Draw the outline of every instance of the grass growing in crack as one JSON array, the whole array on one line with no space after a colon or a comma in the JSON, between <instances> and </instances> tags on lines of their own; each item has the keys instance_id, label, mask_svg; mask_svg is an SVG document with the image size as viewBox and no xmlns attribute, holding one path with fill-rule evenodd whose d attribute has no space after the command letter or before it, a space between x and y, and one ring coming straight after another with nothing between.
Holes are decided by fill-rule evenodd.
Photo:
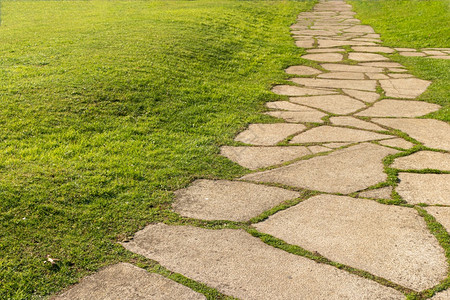
<instances>
[{"instance_id":1,"label":"grass growing in crack","mask_svg":"<svg viewBox=\"0 0 450 300\"><path fill-rule=\"evenodd\" d=\"M25 299L50 294L77 281L80 277L119 260L125 253L115 242L142 228L145 224L172 220L168 208L172 198L171 191L185 186L195 178L232 178L248 172L241 167L218 155L219 146L232 142L235 134L251 123L268 122L274 119L258 114L266 101L281 99L269 91L271 85L288 77L282 69L299 63L302 51L294 45L288 29L299 12L311 7L314 1L236 1L232 0L166 1L2 1L2 25L0 29L0 95L2 106L0 116L0 299ZM58 270L49 268L44 263L47 254L62 261Z\"/></svg>"}]
</instances>

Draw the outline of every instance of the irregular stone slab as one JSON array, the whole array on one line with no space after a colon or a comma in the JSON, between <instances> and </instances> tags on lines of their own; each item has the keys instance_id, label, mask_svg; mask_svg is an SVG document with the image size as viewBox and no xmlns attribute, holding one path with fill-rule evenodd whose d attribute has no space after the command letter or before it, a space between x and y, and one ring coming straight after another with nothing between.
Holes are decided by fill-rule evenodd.
<instances>
[{"instance_id":1,"label":"irregular stone slab","mask_svg":"<svg viewBox=\"0 0 450 300\"><path fill-rule=\"evenodd\" d=\"M380 80L381 86L385 92L387 97L404 98L412 99L417 97L423 93L431 83L430 81L423 80L415 78L408 78L404 79L398 79Z\"/></svg>"},{"instance_id":2,"label":"irregular stone slab","mask_svg":"<svg viewBox=\"0 0 450 300\"><path fill-rule=\"evenodd\" d=\"M365 25L356 25L354 26L344 30L344 32L354 32L371 33L375 33L373 28L371 26Z\"/></svg>"},{"instance_id":3,"label":"irregular stone slab","mask_svg":"<svg viewBox=\"0 0 450 300\"><path fill-rule=\"evenodd\" d=\"M311 152L305 147L300 146L280 147L237 147L223 146L220 154L226 157L242 166L252 170L280 164L311 154Z\"/></svg>"},{"instance_id":4,"label":"irregular stone slab","mask_svg":"<svg viewBox=\"0 0 450 300\"><path fill-rule=\"evenodd\" d=\"M360 116L379 117L416 117L425 115L431 112L439 110L441 106L435 104L424 102L419 101L397 100L387 99L383 99L367 109L356 114L356 115Z\"/></svg>"},{"instance_id":5,"label":"irregular stone slab","mask_svg":"<svg viewBox=\"0 0 450 300\"><path fill-rule=\"evenodd\" d=\"M272 187L244 182L221 180L195 180L188 188L179 190L175 192L175 201L173 205L173 210L183 216L199 219L208 220L217 220L246 221L279 204L285 201L299 197L299 193L275 187Z\"/></svg>"},{"instance_id":6,"label":"irregular stone slab","mask_svg":"<svg viewBox=\"0 0 450 300\"><path fill-rule=\"evenodd\" d=\"M372 38L380 38L382 37L378 34L372 33L368 34L366 34L365 37ZM390 49L389 47L388 49Z\"/></svg>"},{"instance_id":7,"label":"irregular stone slab","mask_svg":"<svg viewBox=\"0 0 450 300\"><path fill-rule=\"evenodd\" d=\"M446 231L450 233L450 207L427 207L425 208L424 208L428 213L435 217L438 222L445 227ZM446 299L450 299L450 298L446 298Z\"/></svg>"},{"instance_id":8,"label":"irregular stone slab","mask_svg":"<svg viewBox=\"0 0 450 300\"><path fill-rule=\"evenodd\" d=\"M267 102L266 105L269 108L281 110L295 111L299 111L300 112L305 110L305 106L298 105L287 101L276 101L272 102Z\"/></svg>"},{"instance_id":9,"label":"irregular stone slab","mask_svg":"<svg viewBox=\"0 0 450 300\"><path fill-rule=\"evenodd\" d=\"M399 73L406 72L407 70L403 68L388 68L389 72L395 72Z\"/></svg>"},{"instance_id":10,"label":"irregular stone slab","mask_svg":"<svg viewBox=\"0 0 450 300\"><path fill-rule=\"evenodd\" d=\"M310 87L338 88L343 88L360 90L371 91L376 91L376 80L339 80L325 79L303 78L291 78L290 81L303 85ZM400 80L413 80L411 79L392 79L389 81Z\"/></svg>"},{"instance_id":11,"label":"irregular stone slab","mask_svg":"<svg viewBox=\"0 0 450 300\"><path fill-rule=\"evenodd\" d=\"M362 101L371 103L374 102L380 98L380 95L374 92L367 92L355 90L347 89L343 89L343 92L352 97Z\"/></svg>"},{"instance_id":12,"label":"irregular stone slab","mask_svg":"<svg viewBox=\"0 0 450 300\"><path fill-rule=\"evenodd\" d=\"M372 53L367 53L351 52L348 57L349 59L357 61L385 61L389 59L381 55Z\"/></svg>"},{"instance_id":13,"label":"irregular stone slab","mask_svg":"<svg viewBox=\"0 0 450 300\"><path fill-rule=\"evenodd\" d=\"M285 72L289 74L302 75L315 75L323 73L321 71L311 67L305 66L292 66L285 69Z\"/></svg>"},{"instance_id":14,"label":"irregular stone slab","mask_svg":"<svg viewBox=\"0 0 450 300\"><path fill-rule=\"evenodd\" d=\"M251 124L248 129L242 132L236 136L235 141L239 141L244 143L256 145L274 145L282 141L289 136L299 132L307 128L303 125L299 124L294 124L276 123L274 124Z\"/></svg>"},{"instance_id":15,"label":"irregular stone slab","mask_svg":"<svg viewBox=\"0 0 450 300\"><path fill-rule=\"evenodd\" d=\"M327 48L332 47L349 45L350 46L354 46L358 45L363 46L375 46L376 44L372 42L351 41L332 40L330 39L318 39L318 46L322 48Z\"/></svg>"},{"instance_id":16,"label":"irregular stone slab","mask_svg":"<svg viewBox=\"0 0 450 300\"><path fill-rule=\"evenodd\" d=\"M324 95L337 94L337 92L332 90L326 89L318 89L304 88L295 86L287 85L277 85L272 88L272 92L279 95L296 96L317 95Z\"/></svg>"},{"instance_id":17,"label":"irregular stone slab","mask_svg":"<svg viewBox=\"0 0 450 300\"><path fill-rule=\"evenodd\" d=\"M318 153L330 151L330 149L326 147L320 146L309 146L308 148L313 154L317 154Z\"/></svg>"},{"instance_id":18,"label":"irregular stone slab","mask_svg":"<svg viewBox=\"0 0 450 300\"><path fill-rule=\"evenodd\" d=\"M302 58L315 61L328 62L338 62L342 61L343 57L343 55L339 53L318 53L316 54L307 54L302 56Z\"/></svg>"},{"instance_id":19,"label":"irregular stone slab","mask_svg":"<svg viewBox=\"0 0 450 300\"><path fill-rule=\"evenodd\" d=\"M391 166L393 168L406 170L411 169L434 169L446 171L450 171L450 154L438 152L428 151L420 151L407 156L396 158Z\"/></svg>"},{"instance_id":20,"label":"irregular stone slab","mask_svg":"<svg viewBox=\"0 0 450 300\"><path fill-rule=\"evenodd\" d=\"M391 48L378 46L379 47L370 47L358 46L354 46L351 48L355 51L360 52L368 52L377 53L375 52L384 53L392 53L396 51ZM380 38L378 37L374 37L370 37L367 38Z\"/></svg>"},{"instance_id":21,"label":"irregular stone slab","mask_svg":"<svg viewBox=\"0 0 450 300\"><path fill-rule=\"evenodd\" d=\"M361 197L364 197L378 199L390 199L391 197L392 187L386 187L382 188L370 190L369 190L362 192L358 195Z\"/></svg>"},{"instance_id":22,"label":"irregular stone slab","mask_svg":"<svg viewBox=\"0 0 450 300\"><path fill-rule=\"evenodd\" d=\"M314 157L308 160L299 161L288 166L272 170L247 175L242 178L253 181L278 183L325 192L346 194L365 189L373 185L386 180L387 176L383 171L382 159L387 155L397 153L396 150L372 144L363 143L361 144L338 150L325 156Z\"/></svg>"},{"instance_id":23,"label":"irregular stone slab","mask_svg":"<svg viewBox=\"0 0 450 300\"><path fill-rule=\"evenodd\" d=\"M297 40L295 43L297 47L302 48L311 48L313 47L315 42L314 39L306 39L304 40Z\"/></svg>"},{"instance_id":24,"label":"irregular stone slab","mask_svg":"<svg viewBox=\"0 0 450 300\"><path fill-rule=\"evenodd\" d=\"M425 50L422 52L428 55L446 55L446 53L440 51L434 50Z\"/></svg>"},{"instance_id":25,"label":"irregular stone slab","mask_svg":"<svg viewBox=\"0 0 450 300\"><path fill-rule=\"evenodd\" d=\"M348 116L341 116L339 117L331 117L330 120L332 124L344 126L350 126L359 128L363 129L372 130L382 131L385 129L381 127L372 123L360 120L356 118Z\"/></svg>"},{"instance_id":26,"label":"irregular stone slab","mask_svg":"<svg viewBox=\"0 0 450 300\"><path fill-rule=\"evenodd\" d=\"M410 48L393 48L397 51L409 51L414 52L418 50L411 48Z\"/></svg>"},{"instance_id":27,"label":"irregular stone slab","mask_svg":"<svg viewBox=\"0 0 450 300\"><path fill-rule=\"evenodd\" d=\"M447 60L450 59L450 56L449 55L445 56L441 55L443 56L430 56L427 58L439 59L443 59Z\"/></svg>"},{"instance_id":28,"label":"irregular stone slab","mask_svg":"<svg viewBox=\"0 0 450 300\"><path fill-rule=\"evenodd\" d=\"M323 30L304 30L300 31L293 31L292 34L296 34L310 36L332 36L336 35L336 33L331 31Z\"/></svg>"},{"instance_id":29,"label":"irregular stone slab","mask_svg":"<svg viewBox=\"0 0 450 300\"><path fill-rule=\"evenodd\" d=\"M416 290L421 290L432 287L446 277L447 267L445 255L437 240L427 229L427 225L414 209L380 204L374 201L334 195L318 195L272 216L267 220L256 225L257 229L281 239L288 243L298 245L310 251L315 251L332 260L364 270L376 275Z\"/></svg>"},{"instance_id":30,"label":"irregular stone slab","mask_svg":"<svg viewBox=\"0 0 450 300\"><path fill-rule=\"evenodd\" d=\"M373 67L369 67L359 66L340 64L322 64L321 66L325 69L330 71L347 72L353 72L368 73L366 72L374 73L378 73L383 72L383 68Z\"/></svg>"},{"instance_id":31,"label":"irregular stone slab","mask_svg":"<svg viewBox=\"0 0 450 300\"><path fill-rule=\"evenodd\" d=\"M394 138L396 139L391 139L380 141L378 142L381 144L387 146L395 147L405 149L409 149L413 147L415 145L403 139L399 138Z\"/></svg>"},{"instance_id":32,"label":"irregular stone slab","mask_svg":"<svg viewBox=\"0 0 450 300\"><path fill-rule=\"evenodd\" d=\"M379 39L371 38L355 38L351 40L354 41L358 41L369 42L379 43L383 42Z\"/></svg>"},{"instance_id":33,"label":"irregular stone slab","mask_svg":"<svg viewBox=\"0 0 450 300\"><path fill-rule=\"evenodd\" d=\"M426 56L426 54L419 52L399 52L399 56L400 55L408 57L421 57Z\"/></svg>"},{"instance_id":34,"label":"irregular stone slab","mask_svg":"<svg viewBox=\"0 0 450 300\"><path fill-rule=\"evenodd\" d=\"M410 74L403 74L393 73L389 73L391 74L387 74L392 78L413 78L414 76Z\"/></svg>"},{"instance_id":35,"label":"irregular stone slab","mask_svg":"<svg viewBox=\"0 0 450 300\"><path fill-rule=\"evenodd\" d=\"M94 299L98 300L147 299L175 300L182 299L206 299L205 296L158 274L148 272L143 269L139 268L128 263L120 263L103 269L99 272L85 278L78 284L62 294L53 298L57 300L87 300Z\"/></svg>"},{"instance_id":36,"label":"irregular stone slab","mask_svg":"<svg viewBox=\"0 0 450 300\"><path fill-rule=\"evenodd\" d=\"M242 299L346 299L404 299L401 293L368 280L324 264L319 264L305 258L288 253L265 244L260 240L241 230L224 229L220 230L215 230L184 226L170 226L162 224L148 226L137 233L133 241L124 245L127 249L155 260L167 268L214 288L225 294Z\"/></svg>"},{"instance_id":37,"label":"irregular stone slab","mask_svg":"<svg viewBox=\"0 0 450 300\"><path fill-rule=\"evenodd\" d=\"M430 299L435 300L446 300L450 299L450 289L447 289L447 290L440 292L436 294Z\"/></svg>"},{"instance_id":38,"label":"irregular stone slab","mask_svg":"<svg viewBox=\"0 0 450 300\"><path fill-rule=\"evenodd\" d=\"M295 103L302 104L313 107L321 109L332 113L339 114L347 114L358 110L366 106L359 101L344 95L332 95L330 96L322 96L300 97L291 97L289 100Z\"/></svg>"},{"instance_id":39,"label":"irregular stone slab","mask_svg":"<svg viewBox=\"0 0 450 300\"><path fill-rule=\"evenodd\" d=\"M396 190L405 201L412 204L424 203L429 204L435 204L450 205L450 174L427 174L405 173L399 173L398 177L400 181Z\"/></svg>"},{"instance_id":40,"label":"irregular stone slab","mask_svg":"<svg viewBox=\"0 0 450 300\"><path fill-rule=\"evenodd\" d=\"M321 112L307 107L304 107L303 111L274 111L266 112L265 114L278 118L281 118L290 123L306 123L310 122L317 123L323 123L322 117L326 116L327 114Z\"/></svg>"},{"instance_id":41,"label":"irregular stone slab","mask_svg":"<svg viewBox=\"0 0 450 300\"><path fill-rule=\"evenodd\" d=\"M367 77L370 79L388 79L391 78L386 75L381 73L366 73Z\"/></svg>"},{"instance_id":42,"label":"irregular stone slab","mask_svg":"<svg viewBox=\"0 0 450 300\"><path fill-rule=\"evenodd\" d=\"M345 49L339 48L320 48L318 49L309 49L308 48L307 53L322 53L339 52L345 52Z\"/></svg>"},{"instance_id":43,"label":"irregular stone slab","mask_svg":"<svg viewBox=\"0 0 450 300\"><path fill-rule=\"evenodd\" d=\"M325 73L318 76L318 78L341 79L365 79L364 74L365 73L346 72L331 72L329 73Z\"/></svg>"},{"instance_id":44,"label":"irregular stone slab","mask_svg":"<svg viewBox=\"0 0 450 300\"><path fill-rule=\"evenodd\" d=\"M322 145L325 146L329 148L338 148L352 144L350 143L327 143Z\"/></svg>"},{"instance_id":45,"label":"irregular stone slab","mask_svg":"<svg viewBox=\"0 0 450 300\"><path fill-rule=\"evenodd\" d=\"M363 63L359 63L359 65L364 66L374 67L389 68L400 68L404 67L400 64L395 62L367 62Z\"/></svg>"},{"instance_id":46,"label":"irregular stone slab","mask_svg":"<svg viewBox=\"0 0 450 300\"><path fill-rule=\"evenodd\" d=\"M400 130L406 133L411 137L421 142L427 147L441 149L450 151L450 125L442 121L431 119L400 119L373 119L371 120L379 124Z\"/></svg>"},{"instance_id":47,"label":"irregular stone slab","mask_svg":"<svg viewBox=\"0 0 450 300\"><path fill-rule=\"evenodd\" d=\"M303 143L326 142L359 142L391 138L394 136L387 135L366 131L354 129L338 127L326 126L319 126L311 129L294 137L289 143Z\"/></svg>"}]
</instances>

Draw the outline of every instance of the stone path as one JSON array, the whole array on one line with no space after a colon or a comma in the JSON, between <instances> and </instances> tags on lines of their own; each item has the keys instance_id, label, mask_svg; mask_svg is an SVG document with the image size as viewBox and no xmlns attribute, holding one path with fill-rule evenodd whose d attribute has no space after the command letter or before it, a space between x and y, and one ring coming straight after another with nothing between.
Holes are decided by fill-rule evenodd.
<instances>
[{"instance_id":1,"label":"stone path","mask_svg":"<svg viewBox=\"0 0 450 300\"><path fill-rule=\"evenodd\" d=\"M398 53L405 56L421 56L449 59L450 49L409 49L384 47L374 30L353 17L350 5L338 0L322 1L310 12L301 13L296 24L291 27L297 46L307 48L304 58L317 63L317 68L305 66L291 66L285 71L293 76L286 84L273 87L272 92L285 96L285 100L267 103L268 115L283 119L284 123L252 124L235 138L245 146L222 146L221 154L254 172L234 181L220 180L197 180L185 189L176 192L173 210L184 217L208 221L217 220L231 224L233 229L210 229L199 227L152 224L137 233L131 241L123 244L128 250L154 260L169 270L216 289L223 294L242 299L405 299L407 294L433 288L448 279L449 268L443 247L426 224L435 217L435 226L442 226L450 233L450 125L442 121L418 118L440 109L438 105L414 100L424 92L431 82L416 78L398 63L390 61L386 54ZM117 264L94 274L55 299L205 299L202 295L178 283L128 264ZM432 299L450 299L448 290L437 293Z\"/></svg>"}]
</instances>

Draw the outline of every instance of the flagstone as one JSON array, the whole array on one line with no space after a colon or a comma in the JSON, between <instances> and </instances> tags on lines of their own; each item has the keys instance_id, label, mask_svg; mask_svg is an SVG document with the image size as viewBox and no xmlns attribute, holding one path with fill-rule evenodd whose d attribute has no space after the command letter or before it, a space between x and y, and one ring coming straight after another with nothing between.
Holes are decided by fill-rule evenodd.
<instances>
[{"instance_id":1,"label":"flagstone","mask_svg":"<svg viewBox=\"0 0 450 300\"><path fill-rule=\"evenodd\" d=\"M378 46L379 47L372 47L354 46L351 48L355 51L360 52L370 52L377 53L375 52L388 53L392 53L396 51L391 48Z\"/></svg>"},{"instance_id":2,"label":"flagstone","mask_svg":"<svg viewBox=\"0 0 450 300\"><path fill-rule=\"evenodd\" d=\"M372 38L381 38L380 34L372 33L368 33L370 34L366 34L365 37ZM392 48L387 48L390 49Z\"/></svg>"},{"instance_id":3,"label":"flagstone","mask_svg":"<svg viewBox=\"0 0 450 300\"><path fill-rule=\"evenodd\" d=\"M327 143L322 145L329 148L338 148L352 144L350 143L340 143L336 142L334 143Z\"/></svg>"},{"instance_id":4,"label":"flagstone","mask_svg":"<svg viewBox=\"0 0 450 300\"><path fill-rule=\"evenodd\" d=\"M391 197L392 187L382 187L384 188L372 189L374 190L369 190L359 193L359 196L362 197L378 199L390 199Z\"/></svg>"},{"instance_id":5,"label":"flagstone","mask_svg":"<svg viewBox=\"0 0 450 300\"><path fill-rule=\"evenodd\" d=\"M387 146L395 147L405 149L409 149L413 147L414 145L414 144L401 138L394 138L396 139L391 139L380 141L378 142L381 144Z\"/></svg>"},{"instance_id":6,"label":"flagstone","mask_svg":"<svg viewBox=\"0 0 450 300\"><path fill-rule=\"evenodd\" d=\"M292 138L291 143L303 143L326 142L359 142L392 138L393 136L375 133L373 132L355 129L338 127L326 126L321 126L319 127L315 127L300 134Z\"/></svg>"},{"instance_id":7,"label":"flagstone","mask_svg":"<svg viewBox=\"0 0 450 300\"><path fill-rule=\"evenodd\" d=\"M407 78L405 79L397 79L379 80L381 86L385 92L387 97L404 98L408 98L412 99L417 97L423 93L431 83L430 81L423 80L415 78Z\"/></svg>"},{"instance_id":8,"label":"flagstone","mask_svg":"<svg viewBox=\"0 0 450 300\"><path fill-rule=\"evenodd\" d=\"M292 66L285 69L285 72L289 74L302 75L315 75L320 74L323 72L321 71L311 67L305 66Z\"/></svg>"},{"instance_id":9,"label":"flagstone","mask_svg":"<svg viewBox=\"0 0 450 300\"><path fill-rule=\"evenodd\" d=\"M52 299L58 300L87 300L94 299L98 300L145 299L165 300L192 299L206 299L205 296L190 289L189 288L167 278L155 273L151 273L128 263L119 263L108 267L92 275L85 278L78 284L62 294Z\"/></svg>"},{"instance_id":10,"label":"flagstone","mask_svg":"<svg viewBox=\"0 0 450 300\"><path fill-rule=\"evenodd\" d=\"M419 52L399 52L400 55L408 57L419 57L426 56L426 54Z\"/></svg>"},{"instance_id":11,"label":"flagstone","mask_svg":"<svg viewBox=\"0 0 450 300\"><path fill-rule=\"evenodd\" d=\"M396 190L405 201L412 204L424 203L429 204L435 204L450 205L450 174L427 174L405 173L399 173L398 177L400 181Z\"/></svg>"},{"instance_id":12,"label":"flagstone","mask_svg":"<svg viewBox=\"0 0 450 300\"><path fill-rule=\"evenodd\" d=\"M380 98L380 95L374 92L367 92L355 90L347 89L343 89L343 92L352 97L362 101L371 103L374 102Z\"/></svg>"},{"instance_id":13,"label":"flagstone","mask_svg":"<svg viewBox=\"0 0 450 300\"><path fill-rule=\"evenodd\" d=\"M343 31L348 32L355 32L370 33L374 33L374 31L372 27L367 25L356 25L352 27L345 30Z\"/></svg>"},{"instance_id":14,"label":"flagstone","mask_svg":"<svg viewBox=\"0 0 450 300\"><path fill-rule=\"evenodd\" d=\"M276 147L247 147L243 146L239 147L223 146L220 154L246 168L253 170L280 164L311 154L311 153L307 148L302 146Z\"/></svg>"},{"instance_id":15,"label":"flagstone","mask_svg":"<svg viewBox=\"0 0 450 300\"><path fill-rule=\"evenodd\" d=\"M420 151L407 156L396 158L391 166L393 168L406 170L411 169L434 169L446 171L450 171L450 154L438 152L428 151Z\"/></svg>"},{"instance_id":16,"label":"flagstone","mask_svg":"<svg viewBox=\"0 0 450 300\"><path fill-rule=\"evenodd\" d=\"M439 59L446 59L446 60L450 59L450 56L448 55L446 56L428 56L428 58Z\"/></svg>"},{"instance_id":17,"label":"flagstone","mask_svg":"<svg viewBox=\"0 0 450 300\"><path fill-rule=\"evenodd\" d=\"M388 68L389 73L390 72L394 72L399 73L407 72L407 70L403 68ZM414 77L413 75L412 77Z\"/></svg>"},{"instance_id":18,"label":"flagstone","mask_svg":"<svg viewBox=\"0 0 450 300\"><path fill-rule=\"evenodd\" d=\"M188 187L175 192L175 201L173 204L174 211L185 217L207 220L227 220L244 222L285 201L299 197L299 193L279 188L244 182L221 180L196 180Z\"/></svg>"},{"instance_id":19,"label":"flagstone","mask_svg":"<svg viewBox=\"0 0 450 300\"><path fill-rule=\"evenodd\" d=\"M337 79L365 79L364 74L365 73L346 72L331 72L329 73L323 73L316 77L320 78Z\"/></svg>"},{"instance_id":20,"label":"flagstone","mask_svg":"<svg viewBox=\"0 0 450 300\"><path fill-rule=\"evenodd\" d=\"M365 53L355 52L351 52L348 57L349 59L359 61L384 61L389 59L381 55L373 53Z\"/></svg>"},{"instance_id":21,"label":"flagstone","mask_svg":"<svg viewBox=\"0 0 450 300\"><path fill-rule=\"evenodd\" d=\"M294 111L305 111L305 109L309 109L307 107L295 104L288 101L276 101L272 102L267 102L266 105L269 108L281 110Z\"/></svg>"},{"instance_id":22,"label":"flagstone","mask_svg":"<svg viewBox=\"0 0 450 300\"><path fill-rule=\"evenodd\" d=\"M373 119L371 120L379 124L400 130L406 133L411 137L421 142L427 147L441 149L450 151L450 125L447 123L442 121L431 119L411 119L400 118L396 119Z\"/></svg>"},{"instance_id":23,"label":"flagstone","mask_svg":"<svg viewBox=\"0 0 450 300\"><path fill-rule=\"evenodd\" d=\"M433 287L447 276L447 265L444 251L440 246L437 240L428 230L425 222L415 209L411 208L380 204L375 201L334 195L318 195L269 217L266 221L255 225L258 230L310 251L315 251L331 260L364 270L415 290L421 290Z\"/></svg>"},{"instance_id":24,"label":"flagstone","mask_svg":"<svg viewBox=\"0 0 450 300\"><path fill-rule=\"evenodd\" d=\"M322 53L339 52L345 52L345 49L339 48L319 48L317 49L309 49L305 52L310 53Z\"/></svg>"},{"instance_id":25,"label":"flagstone","mask_svg":"<svg viewBox=\"0 0 450 300\"><path fill-rule=\"evenodd\" d=\"M436 218L437 222L438 222L442 225L443 225L447 232L450 233L450 207L434 207L431 206L424 208L431 215ZM450 299L450 298L445 298L446 300Z\"/></svg>"},{"instance_id":26,"label":"flagstone","mask_svg":"<svg viewBox=\"0 0 450 300\"><path fill-rule=\"evenodd\" d=\"M339 53L318 53L316 54L307 54L302 56L302 58L315 61L328 62L337 62L342 61L343 57L343 55Z\"/></svg>"},{"instance_id":27,"label":"flagstone","mask_svg":"<svg viewBox=\"0 0 450 300\"><path fill-rule=\"evenodd\" d=\"M446 55L445 53L440 51L434 50L423 50L422 52L428 55Z\"/></svg>"},{"instance_id":28,"label":"flagstone","mask_svg":"<svg viewBox=\"0 0 450 300\"><path fill-rule=\"evenodd\" d=\"M414 76L410 74L392 73L388 74L388 76L390 76L392 78L413 78Z\"/></svg>"},{"instance_id":29,"label":"flagstone","mask_svg":"<svg viewBox=\"0 0 450 300\"><path fill-rule=\"evenodd\" d=\"M382 68L402 68L404 67L400 64L395 62L362 62L358 64L361 66L379 67Z\"/></svg>"},{"instance_id":30,"label":"flagstone","mask_svg":"<svg viewBox=\"0 0 450 300\"><path fill-rule=\"evenodd\" d=\"M368 122L349 116L341 116L337 117L331 117L330 120L331 123L336 125L347 126L357 127L358 128L370 130L384 131L385 129L375 124Z\"/></svg>"},{"instance_id":31,"label":"flagstone","mask_svg":"<svg viewBox=\"0 0 450 300\"><path fill-rule=\"evenodd\" d=\"M408 52L414 52L418 50L411 48L393 48L397 51L404 52L410 51Z\"/></svg>"},{"instance_id":32,"label":"flagstone","mask_svg":"<svg viewBox=\"0 0 450 300\"><path fill-rule=\"evenodd\" d=\"M313 146L309 146L308 148L313 154L317 154L318 153L330 151L330 148L325 147L317 145Z\"/></svg>"},{"instance_id":33,"label":"flagstone","mask_svg":"<svg viewBox=\"0 0 450 300\"><path fill-rule=\"evenodd\" d=\"M297 47L304 48L311 48L313 47L315 42L314 39L308 39L306 40L297 40L295 43Z\"/></svg>"},{"instance_id":34,"label":"flagstone","mask_svg":"<svg viewBox=\"0 0 450 300\"><path fill-rule=\"evenodd\" d=\"M277 85L272 88L272 92L279 95L296 96L317 95L325 95L336 94L338 93L334 90L326 89L321 89L305 88L296 86L288 85Z\"/></svg>"},{"instance_id":35,"label":"flagstone","mask_svg":"<svg viewBox=\"0 0 450 300\"><path fill-rule=\"evenodd\" d=\"M449 300L450 298L450 289L447 289L447 290L440 292L436 294L431 298L429 299L434 300Z\"/></svg>"},{"instance_id":36,"label":"flagstone","mask_svg":"<svg viewBox=\"0 0 450 300\"><path fill-rule=\"evenodd\" d=\"M367 77L370 79L377 79L375 80L382 79L387 79L391 78L386 75L381 73L366 73Z\"/></svg>"},{"instance_id":37,"label":"flagstone","mask_svg":"<svg viewBox=\"0 0 450 300\"><path fill-rule=\"evenodd\" d=\"M357 116L380 117L416 117L425 115L431 112L439 110L441 106L434 104L420 101L402 100L383 99L367 109L356 114Z\"/></svg>"},{"instance_id":38,"label":"flagstone","mask_svg":"<svg viewBox=\"0 0 450 300\"><path fill-rule=\"evenodd\" d=\"M273 111L267 112L264 114L279 118L281 118L290 123L303 123L310 122L319 123L323 123L322 117L326 116L327 114L321 112L304 106L304 111Z\"/></svg>"},{"instance_id":39,"label":"flagstone","mask_svg":"<svg viewBox=\"0 0 450 300\"><path fill-rule=\"evenodd\" d=\"M330 95L326 96L321 96L299 97L291 97L288 99L292 102L309 106L324 110L332 113L339 114L347 114L358 110L366 106L363 103L359 101L344 95Z\"/></svg>"},{"instance_id":40,"label":"flagstone","mask_svg":"<svg viewBox=\"0 0 450 300\"><path fill-rule=\"evenodd\" d=\"M347 72L357 72L364 73L368 72L373 73L378 73L383 72L383 68L372 67L356 66L352 65L340 64L321 64L321 66L325 69L330 71Z\"/></svg>"},{"instance_id":41,"label":"flagstone","mask_svg":"<svg viewBox=\"0 0 450 300\"><path fill-rule=\"evenodd\" d=\"M318 39L318 43L319 47L324 48L332 47L349 45L350 46L360 45L361 46L375 46L376 44L372 42L368 42L348 41L335 40L325 39Z\"/></svg>"},{"instance_id":42,"label":"flagstone","mask_svg":"<svg viewBox=\"0 0 450 300\"><path fill-rule=\"evenodd\" d=\"M223 229L219 230L206 229L188 226L170 226L163 224L157 224L148 226L136 234L132 242L124 244L127 249L157 261L163 266L173 271L214 288L225 294L242 299L370 299L403 299L404 297L400 292L325 264L319 264L306 258L292 254L265 244L259 239L242 230Z\"/></svg>"},{"instance_id":43,"label":"flagstone","mask_svg":"<svg viewBox=\"0 0 450 300\"><path fill-rule=\"evenodd\" d=\"M331 31L325 30L303 30L299 31L292 31L292 34L306 35L309 36L331 36L336 35L336 33Z\"/></svg>"},{"instance_id":44,"label":"flagstone","mask_svg":"<svg viewBox=\"0 0 450 300\"><path fill-rule=\"evenodd\" d=\"M325 156L319 156L297 162L287 166L271 170L245 175L243 179L260 182L266 182L279 183L291 186L333 193L341 193L346 194L365 189L373 185L386 180L387 176L384 172L382 160L386 155L397 153L396 150L368 143L364 143L335 151Z\"/></svg>"},{"instance_id":45,"label":"flagstone","mask_svg":"<svg viewBox=\"0 0 450 300\"><path fill-rule=\"evenodd\" d=\"M284 140L289 136L302 131L306 128L304 125L298 124L274 123L276 124L250 124L248 128L244 131L240 133L236 136L235 141L239 141L244 143L256 145L274 145Z\"/></svg>"},{"instance_id":46,"label":"flagstone","mask_svg":"<svg viewBox=\"0 0 450 300\"><path fill-rule=\"evenodd\" d=\"M354 41L358 41L369 42L379 43L383 42L379 39L371 38L367 38L361 37L363 38L355 38L351 40Z\"/></svg>"},{"instance_id":47,"label":"flagstone","mask_svg":"<svg viewBox=\"0 0 450 300\"><path fill-rule=\"evenodd\" d=\"M299 84L304 85L308 87L312 87L335 88L342 88L362 90L371 91L376 91L376 80L341 80L325 79L303 78L291 78L290 81ZM412 80L410 79L397 79L400 80ZM389 81L396 80L393 79Z\"/></svg>"}]
</instances>

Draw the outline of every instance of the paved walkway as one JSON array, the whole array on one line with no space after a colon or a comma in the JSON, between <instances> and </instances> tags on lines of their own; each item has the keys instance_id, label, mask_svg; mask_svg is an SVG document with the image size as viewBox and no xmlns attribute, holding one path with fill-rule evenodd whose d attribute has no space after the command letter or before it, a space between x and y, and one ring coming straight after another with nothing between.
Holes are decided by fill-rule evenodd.
<instances>
[{"instance_id":1,"label":"paved walkway","mask_svg":"<svg viewBox=\"0 0 450 300\"><path fill-rule=\"evenodd\" d=\"M436 57L448 55L448 49L415 51L382 47L380 37L370 26L360 25L349 5L342 1L321 1L312 12L301 13L292 29L297 46L309 49L302 58L320 63L320 67L292 66L285 71L295 76L287 84L274 87L272 92L286 96L286 101L268 102L269 114L286 122L267 124L252 124L235 138L242 146L222 147L222 155L255 172L235 181L217 180L197 180L187 188L177 192L173 209L183 216L197 219L235 221L235 229L211 229L189 226L150 225L137 233L132 241L123 244L127 249L157 261L169 270L210 286L227 295L243 299L404 299L406 294L436 287L448 276L448 266L444 250L428 228L424 216L431 215L450 233L450 125L437 120L417 118L440 109L438 105L413 100L427 89L431 82L415 78L401 65L388 59L385 53L422 53ZM159 275L150 273L129 264L117 264L88 277L57 299L204 299L203 295ZM449 291L441 291L432 299L450 299Z\"/></svg>"}]
</instances>

